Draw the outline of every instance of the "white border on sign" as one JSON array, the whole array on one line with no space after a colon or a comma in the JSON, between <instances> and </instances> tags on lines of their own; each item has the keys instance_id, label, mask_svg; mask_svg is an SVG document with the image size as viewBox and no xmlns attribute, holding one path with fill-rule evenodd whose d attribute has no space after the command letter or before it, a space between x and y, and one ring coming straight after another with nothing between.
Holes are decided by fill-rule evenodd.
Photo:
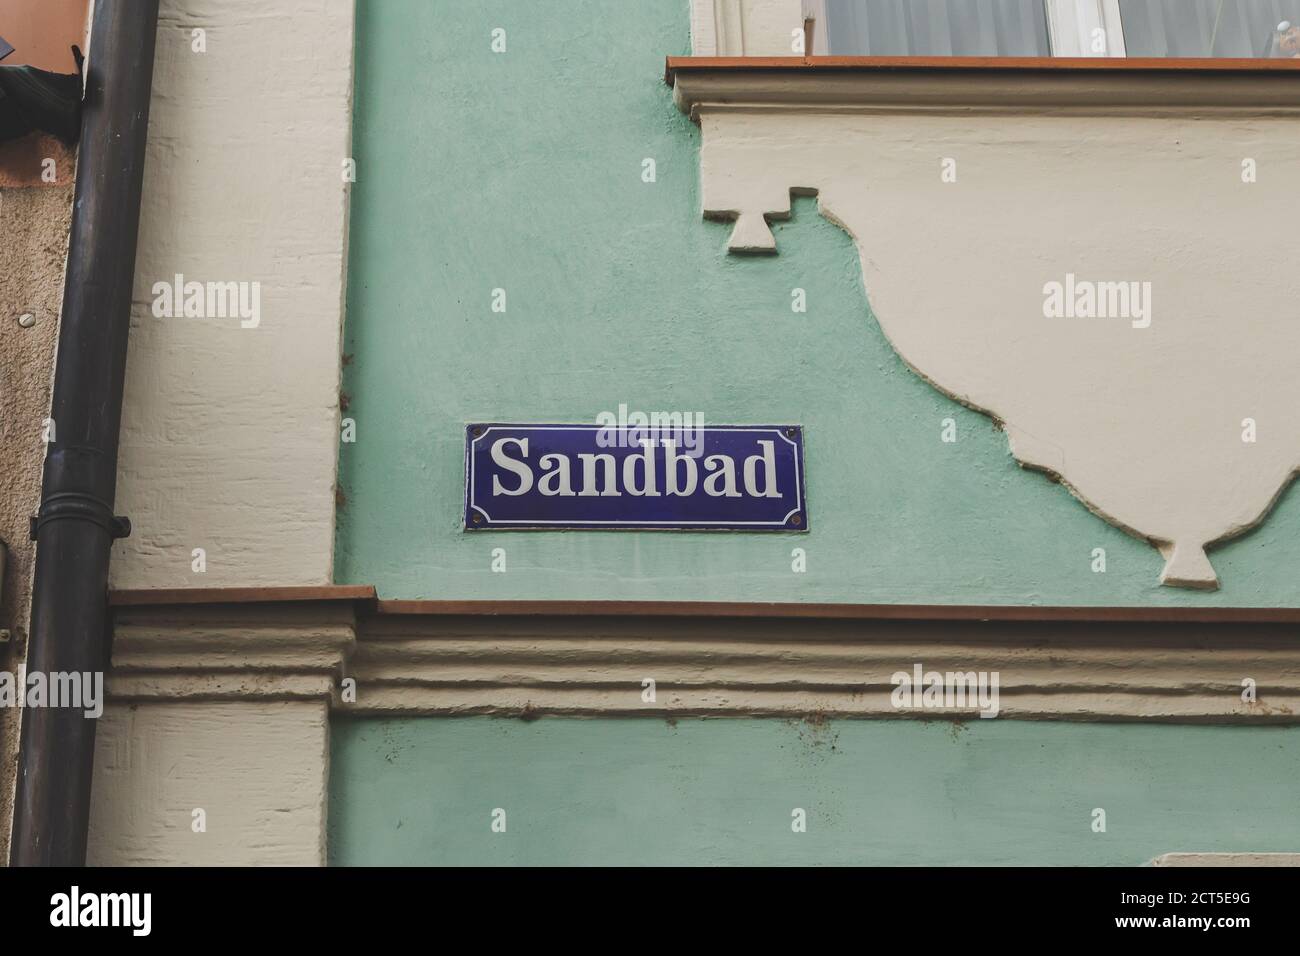
<instances>
[{"instance_id":1,"label":"white border on sign","mask_svg":"<svg viewBox=\"0 0 1300 956\"><path fill-rule=\"evenodd\" d=\"M791 517L804 509L799 443L782 434L781 427L760 427L705 425L702 430L707 434L710 429L729 432L749 432L763 434L775 432L777 436L795 448L796 506L779 521L736 521L732 522L700 521L553 520L494 519L474 500L474 457L472 450L468 453L467 484L467 500L469 508L483 515L486 520L497 525L524 525L528 526L555 525L570 527L589 526L593 527L610 526L635 528L665 525L676 528L697 525L716 527L720 530L730 527L753 526L783 528ZM495 430L510 428L529 428L534 430L593 431L606 430L609 426L595 425L529 425L525 423L491 425L470 442L471 447Z\"/></svg>"}]
</instances>

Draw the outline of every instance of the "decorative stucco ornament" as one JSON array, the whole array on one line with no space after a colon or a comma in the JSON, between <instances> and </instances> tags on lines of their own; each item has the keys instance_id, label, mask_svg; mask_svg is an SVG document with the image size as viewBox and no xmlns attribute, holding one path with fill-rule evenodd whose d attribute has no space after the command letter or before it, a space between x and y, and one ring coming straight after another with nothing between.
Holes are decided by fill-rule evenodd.
<instances>
[{"instance_id":1,"label":"decorative stucco ornament","mask_svg":"<svg viewBox=\"0 0 1300 956\"><path fill-rule=\"evenodd\" d=\"M815 193L821 213L844 228L857 244L869 306L894 349L913 370L945 394L1004 423L1013 456L1022 466L1050 473L1100 517L1157 547L1165 558L1162 584L1213 589L1219 582L1205 549L1261 523L1300 466L1300 271L1296 264L1295 224L1300 208L1300 75L1043 70L888 70L676 70L676 101L700 123L703 214L734 221L733 252L776 251L768 221L789 216L791 192Z\"/></svg>"}]
</instances>

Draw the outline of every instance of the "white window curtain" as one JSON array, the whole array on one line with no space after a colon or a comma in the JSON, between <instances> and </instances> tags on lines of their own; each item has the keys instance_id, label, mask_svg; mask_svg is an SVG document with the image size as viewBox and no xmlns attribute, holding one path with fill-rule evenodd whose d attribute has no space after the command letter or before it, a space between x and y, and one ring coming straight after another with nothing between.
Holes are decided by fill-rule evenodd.
<instances>
[{"instance_id":1,"label":"white window curtain","mask_svg":"<svg viewBox=\"0 0 1300 956\"><path fill-rule=\"evenodd\" d=\"M827 51L832 55L909 56L1044 56L1051 55L1043 0L825 0Z\"/></svg>"},{"instance_id":2,"label":"white window curtain","mask_svg":"<svg viewBox=\"0 0 1300 956\"><path fill-rule=\"evenodd\" d=\"M1246 58L1300 57L1300 0L819 0L816 52L837 55L901 56L1023 56L1236 57Z\"/></svg>"},{"instance_id":3,"label":"white window curtain","mask_svg":"<svg viewBox=\"0 0 1300 956\"><path fill-rule=\"evenodd\" d=\"M1293 43L1300 42L1300 0L1120 0L1120 9L1127 52L1130 57L1266 57L1289 56L1300 50L1287 52Z\"/></svg>"}]
</instances>

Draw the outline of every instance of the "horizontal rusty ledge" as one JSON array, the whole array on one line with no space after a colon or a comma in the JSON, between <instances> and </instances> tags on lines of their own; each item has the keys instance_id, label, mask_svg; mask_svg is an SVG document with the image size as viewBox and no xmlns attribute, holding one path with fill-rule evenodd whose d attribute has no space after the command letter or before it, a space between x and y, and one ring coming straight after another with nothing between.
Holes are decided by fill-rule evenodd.
<instances>
[{"instance_id":1,"label":"horizontal rusty ledge","mask_svg":"<svg viewBox=\"0 0 1300 956\"><path fill-rule=\"evenodd\" d=\"M784 602L505 600L379 600L372 585L332 585L324 586L216 588L115 589L108 594L112 607L156 607L276 603L354 602L361 613L384 616L629 617L775 619L942 622L1033 622L1235 624L1300 624L1300 608L982 605L859 604Z\"/></svg>"},{"instance_id":2,"label":"horizontal rusty ledge","mask_svg":"<svg viewBox=\"0 0 1300 956\"><path fill-rule=\"evenodd\" d=\"M1074 622L1237 624L1300 624L1300 608L1201 608L997 606L973 605L883 605L785 602L590 601L440 601L381 600L376 603L378 615L475 616L632 616L655 617L819 619L832 620L943 622Z\"/></svg>"},{"instance_id":3,"label":"horizontal rusty ledge","mask_svg":"<svg viewBox=\"0 0 1300 956\"><path fill-rule=\"evenodd\" d=\"M689 56L667 56L664 80L671 85L676 72L769 70L814 72L821 71L1000 71L1030 73L1034 72L1121 73L1300 73L1300 59L1208 58L1120 58L915 56L910 57L850 56L703 57Z\"/></svg>"},{"instance_id":4,"label":"horizontal rusty ledge","mask_svg":"<svg viewBox=\"0 0 1300 956\"><path fill-rule=\"evenodd\" d=\"M188 605L268 603L341 602L347 601L374 604L377 593L372 585L325 585L320 586L137 589L109 590L109 603L111 607L167 606Z\"/></svg>"}]
</instances>

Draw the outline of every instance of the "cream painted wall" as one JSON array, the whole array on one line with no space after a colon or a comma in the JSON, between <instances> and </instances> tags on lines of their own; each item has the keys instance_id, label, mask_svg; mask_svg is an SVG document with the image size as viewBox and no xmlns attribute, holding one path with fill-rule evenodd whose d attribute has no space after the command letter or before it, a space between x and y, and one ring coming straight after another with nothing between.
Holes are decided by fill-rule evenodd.
<instances>
[{"instance_id":1,"label":"cream painted wall","mask_svg":"<svg viewBox=\"0 0 1300 956\"><path fill-rule=\"evenodd\" d=\"M324 864L328 727L326 703L301 701L118 703L106 709L97 731L94 786L87 863L91 865L318 865ZM205 829L196 831L200 818Z\"/></svg>"},{"instance_id":2,"label":"cream painted wall","mask_svg":"<svg viewBox=\"0 0 1300 956\"><path fill-rule=\"evenodd\" d=\"M266 4L257 0L163 0L159 26L123 417L116 510L132 519L133 534L114 548L110 583L116 588L321 585L332 581L348 190L343 166L350 153L353 34L353 0ZM93 864L323 864L328 738L326 686L304 700L254 694L266 683L240 677L233 701L186 700L188 683L169 684L148 701L127 703L119 693L99 725L88 861ZM238 317L158 318L152 312L155 282L191 281L258 283L261 312L255 325ZM246 674L262 666L243 644L223 658ZM129 668L130 648L118 639L114 652L115 673ZM193 810L206 811L206 833L192 831ZM205 550L206 572L191 570L196 548ZM299 667L314 651L304 649L294 660Z\"/></svg>"},{"instance_id":3,"label":"cream painted wall","mask_svg":"<svg viewBox=\"0 0 1300 956\"><path fill-rule=\"evenodd\" d=\"M342 164L349 155L353 28L352 0L267 4L254 0L163 0L159 28L121 442L117 511L132 518L133 534L114 549L111 583L115 588L325 584L331 581L339 409L340 343L346 248L347 189ZM154 282L171 282L177 273L189 280L260 283L260 322L245 329L238 318L156 318L151 312ZM195 548L206 551L206 573L190 570ZM206 52L194 51L196 28L205 31Z\"/></svg>"},{"instance_id":4,"label":"cream painted wall","mask_svg":"<svg viewBox=\"0 0 1300 956\"><path fill-rule=\"evenodd\" d=\"M793 47L794 32L803 30L804 0L692 0L692 53L697 56L786 56L797 54Z\"/></svg>"},{"instance_id":5,"label":"cream painted wall","mask_svg":"<svg viewBox=\"0 0 1300 956\"><path fill-rule=\"evenodd\" d=\"M735 220L733 251L779 251L765 220L789 217L791 191L817 194L820 213L849 232L858 246L870 309L902 360L941 391L1001 422L1021 465L1053 474L1096 514L1158 548L1166 560L1160 583L1204 589L1219 585L1205 549L1262 522L1300 465L1300 388L1292 364L1300 348L1290 264L1293 185L1300 176L1300 103L1290 76L1233 78L936 74L863 73L856 75L758 74L679 78L678 99L702 127L701 176L704 215ZM1122 284L1133 297L1126 314L1048 316L1048 286L1076 282Z\"/></svg>"}]
</instances>

